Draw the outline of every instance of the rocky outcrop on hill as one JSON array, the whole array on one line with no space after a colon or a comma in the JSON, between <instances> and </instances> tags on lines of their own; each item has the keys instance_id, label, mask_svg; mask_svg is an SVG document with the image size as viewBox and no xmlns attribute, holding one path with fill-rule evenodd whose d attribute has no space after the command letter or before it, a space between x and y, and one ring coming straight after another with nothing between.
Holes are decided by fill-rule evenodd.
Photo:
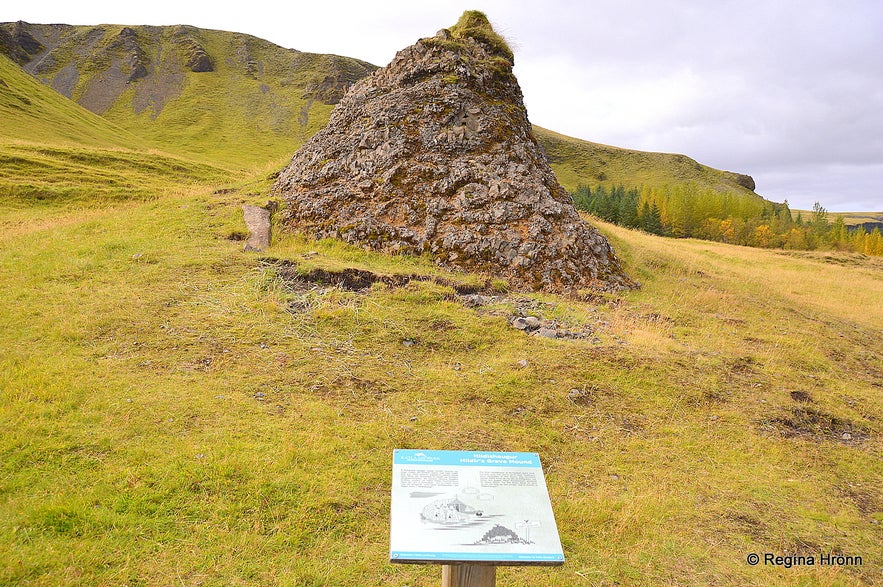
<instances>
[{"instance_id":1,"label":"rocky outcrop on hill","mask_svg":"<svg viewBox=\"0 0 883 587\"><path fill-rule=\"evenodd\" d=\"M131 27L124 27L116 37L112 39L105 49L107 62L112 62L114 58L122 58L129 69L126 82L130 83L147 76L150 60L139 42L137 33Z\"/></svg>"},{"instance_id":2,"label":"rocky outcrop on hill","mask_svg":"<svg viewBox=\"0 0 883 587\"><path fill-rule=\"evenodd\" d=\"M754 191L756 188L755 180L750 175L727 171L723 173L735 183L749 190Z\"/></svg>"},{"instance_id":3,"label":"rocky outcrop on hill","mask_svg":"<svg viewBox=\"0 0 883 587\"><path fill-rule=\"evenodd\" d=\"M501 276L518 288L564 291L582 288L615 289L634 287L635 283L625 275L608 241L579 217L568 194L556 180L543 151L532 134L519 86L512 72L513 53L480 12L466 12L458 24L399 52L391 63L353 86L335 109L328 124L297 152L273 188L288 204L283 214L286 225L318 237L333 237L381 251L430 254L440 265Z\"/></svg>"},{"instance_id":4,"label":"rocky outcrop on hill","mask_svg":"<svg viewBox=\"0 0 883 587\"><path fill-rule=\"evenodd\" d=\"M197 39L198 30L193 27L177 26L172 37L175 43L180 47L184 54L185 60L185 66L191 71L195 73L201 73L214 71L214 63L211 57L203 46Z\"/></svg>"},{"instance_id":5,"label":"rocky outcrop on hill","mask_svg":"<svg viewBox=\"0 0 883 587\"><path fill-rule=\"evenodd\" d=\"M20 21L13 23L5 23L5 26L0 26L0 53L4 54L18 64L22 65L30 61L36 55L43 51L44 47L26 28L27 23Z\"/></svg>"}]
</instances>

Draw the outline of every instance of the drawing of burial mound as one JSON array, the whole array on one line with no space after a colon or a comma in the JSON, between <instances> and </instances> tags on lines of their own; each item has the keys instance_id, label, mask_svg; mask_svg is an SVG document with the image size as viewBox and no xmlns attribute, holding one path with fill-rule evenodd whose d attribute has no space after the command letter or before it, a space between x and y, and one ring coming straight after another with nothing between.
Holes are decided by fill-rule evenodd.
<instances>
[{"instance_id":1,"label":"drawing of burial mound","mask_svg":"<svg viewBox=\"0 0 883 587\"><path fill-rule=\"evenodd\" d=\"M484 522L484 512L465 503L457 498L436 500L426 505L421 512L421 519L425 521L446 526L456 526L469 525L475 522Z\"/></svg>"},{"instance_id":2,"label":"drawing of burial mound","mask_svg":"<svg viewBox=\"0 0 883 587\"><path fill-rule=\"evenodd\" d=\"M428 254L439 264L449 268L486 273L507 279L514 287L533 290L564 291L584 288L616 290L637 286L624 272L608 241L579 217L570 197L556 179L530 125L518 83L512 72L513 54L482 13L469 10L456 25L399 52L390 64L355 84L336 107L328 124L299 150L274 184L273 192L284 199L283 224L319 238L334 237L372 249L393 253Z\"/></svg>"},{"instance_id":3,"label":"drawing of burial mound","mask_svg":"<svg viewBox=\"0 0 883 587\"><path fill-rule=\"evenodd\" d=\"M519 536L513 531L497 523L492 529L487 532L477 541L473 544L480 545L507 544L533 544Z\"/></svg>"}]
</instances>

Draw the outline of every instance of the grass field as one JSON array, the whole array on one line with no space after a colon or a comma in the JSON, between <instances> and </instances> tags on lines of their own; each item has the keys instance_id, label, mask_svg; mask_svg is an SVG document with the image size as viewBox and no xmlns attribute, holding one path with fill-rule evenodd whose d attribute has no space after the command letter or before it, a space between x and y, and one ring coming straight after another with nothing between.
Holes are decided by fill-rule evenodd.
<instances>
[{"instance_id":1,"label":"grass field","mask_svg":"<svg viewBox=\"0 0 883 587\"><path fill-rule=\"evenodd\" d=\"M439 568L387 564L390 457L394 448L537 451L543 462L567 560L563 568L504 568L500 585L869 585L883 582L883 466L881 462L883 359L883 261L852 255L772 252L690 240L667 240L602 224L629 272L644 284L640 291L578 299L511 292L478 309L466 306L451 284L481 282L475 276L447 275L422 258L380 256L329 241L311 242L282 232L266 255L242 253L240 204L264 202L269 180L261 173L256 180L207 181L172 188L147 201L118 201L90 207L2 206L0 219L0 585L438 585ZM380 274L411 273L443 277L396 287L377 283L366 292L305 285L284 268L293 263L305 270L356 267ZM508 326L507 317L521 310L594 332L584 340L550 340L527 336ZM837 553L862 557L862 566L748 566L748 553L784 555Z\"/></svg>"}]
</instances>

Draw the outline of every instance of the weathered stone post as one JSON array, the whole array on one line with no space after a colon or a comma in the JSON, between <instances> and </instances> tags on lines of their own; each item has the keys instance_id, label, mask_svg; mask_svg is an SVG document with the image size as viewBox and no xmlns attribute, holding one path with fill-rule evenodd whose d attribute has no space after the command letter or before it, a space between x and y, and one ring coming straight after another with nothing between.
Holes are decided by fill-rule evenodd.
<instances>
[{"instance_id":1,"label":"weathered stone post","mask_svg":"<svg viewBox=\"0 0 883 587\"><path fill-rule=\"evenodd\" d=\"M247 242L244 248L245 251L264 251L270 246L271 238L271 211L269 208L250 205L242 205L245 222L250 234Z\"/></svg>"}]
</instances>

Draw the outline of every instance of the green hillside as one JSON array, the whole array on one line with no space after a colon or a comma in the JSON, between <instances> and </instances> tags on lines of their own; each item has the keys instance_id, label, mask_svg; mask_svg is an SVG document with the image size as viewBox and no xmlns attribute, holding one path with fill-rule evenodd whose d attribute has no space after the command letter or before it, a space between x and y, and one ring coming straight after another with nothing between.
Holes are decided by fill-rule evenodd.
<instances>
[{"instance_id":1,"label":"green hillside","mask_svg":"<svg viewBox=\"0 0 883 587\"><path fill-rule=\"evenodd\" d=\"M284 48L248 35L183 26L166 27L103 25L96 27L7 23L0 25L0 31L5 31L7 53L15 57L28 72L93 112L168 151L209 162L245 167L290 155L309 137L326 123L332 109L348 85L375 69L373 65L350 58L312 54Z\"/></svg>"},{"instance_id":2,"label":"green hillside","mask_svg":"<svg viewBox=\"0 0 883 587\"><path fill-rule=\"evenodd\" d=\"M60 205L96 205L104 201L151 198L168 189L180 189L195 182L218 181L230 175L229 171L214 165L197 162L151 149L149 142L92 113L35 80L4 56L0 55L0 184L0 206L27 208L38 202Z\"/></svg>"},{"instance_id":3,"label":"green hillside","mask_svg":"<svg viewBox=\"0 0 883 587\"><path fill-rule=\"evenodd\" d=\"M685 155L638 151L575 139L534 125L534 132L538 140L545 148L557 177L564 187L573 192L581 184L594 188L600 185L607 187L622 186L626 188L658 188L691 185L701 191L710 190L722 193L753 194L754 182L749 176L715 169L701 164Z\"/></svg>"},{"instance_id":4,"label":"green hillside","mask_svg":"<svg viewBox=\"0 0 883 587\"><path fill-rule=\"evenodd\" d=\"M24 71L5 56L0 55L0 131L1 140L76 146L87 146L105 148L146 148L147 142L138 136L87 110L42 84Z\"/></svg>"}]
</instances>

